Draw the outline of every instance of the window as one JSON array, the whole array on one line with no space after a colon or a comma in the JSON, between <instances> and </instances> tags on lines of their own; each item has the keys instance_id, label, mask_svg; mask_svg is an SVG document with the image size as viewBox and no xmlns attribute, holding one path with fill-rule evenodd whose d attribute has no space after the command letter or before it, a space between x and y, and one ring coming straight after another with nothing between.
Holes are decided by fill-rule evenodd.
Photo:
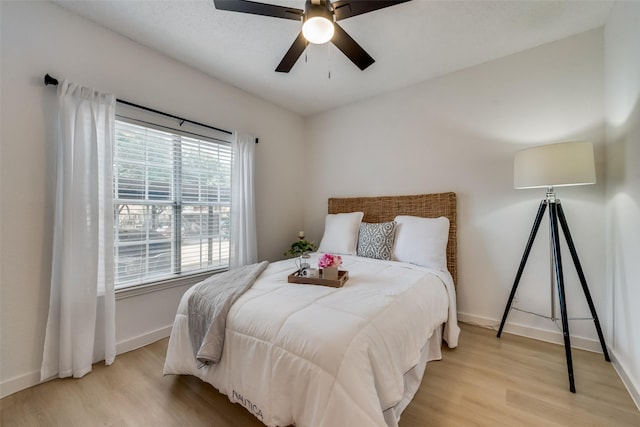
<instances>
[{"instance_id":1,"label":"window","mask_svg":"<svg viewBox=\"0 0 640 427\"><path fill-rule=\"evenodd\" d=\"M114 168L114 242L115 286L121 288L211 270L229 268L229 238L232 148L228 140L200 135L118 115L115 127Z\"/></svg>"}]
</instances>

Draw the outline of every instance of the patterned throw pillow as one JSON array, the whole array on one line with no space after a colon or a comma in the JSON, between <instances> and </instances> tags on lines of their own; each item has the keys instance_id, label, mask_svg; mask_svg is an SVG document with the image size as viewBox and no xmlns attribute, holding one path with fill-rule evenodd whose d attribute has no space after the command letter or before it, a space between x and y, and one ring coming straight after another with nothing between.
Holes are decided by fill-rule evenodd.
<instances>
[{"instance_id":1,"label":"patterned throw pillow","mask_svg":"<svg viewBox=\"0 0 640 427\"><path fill-rule=\"evenodd\" d=\"M384 260L391 260L396 226L396 221L391 222L375 223L361 223L360 227L357 251L358 256Z\"/></svg>"}]
</instances>

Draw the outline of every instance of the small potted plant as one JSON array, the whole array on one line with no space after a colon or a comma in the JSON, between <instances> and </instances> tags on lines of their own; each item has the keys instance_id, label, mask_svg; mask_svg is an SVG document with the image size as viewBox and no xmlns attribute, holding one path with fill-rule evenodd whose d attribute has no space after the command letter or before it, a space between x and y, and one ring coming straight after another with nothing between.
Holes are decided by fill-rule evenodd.
<instances>
[{"instance_id":1,"label":"small potted plant","mask_svg":"<svg viewBox=\"0 0 640 427\"><path fill-rule=\"evenodd\" d=\"M305 239L304 231L300 231L298 235L298 241L292 243L290 247L284 254L286 256L290 256L297 257L296 263L298 268L298 272L301 272L306 269L310 268L309 260L310 256L307 254L310 252L314 252L317 248L316 243L306 240Z\"/></svg>"},{"instance_id":2,"label":"small potted plant","mask_svg":"<svg viewBox=\"0 0 640 427\"><path fill-rule=\"evenodd\" d=\"M291 244L290 248L283 254L286 256L293 256L297 257L308 254L310 252L314 252L317 248L316 243L306 240L305 239L304 231L300 231L298 235L298 240Z\"/></svg>"}]
</instances>

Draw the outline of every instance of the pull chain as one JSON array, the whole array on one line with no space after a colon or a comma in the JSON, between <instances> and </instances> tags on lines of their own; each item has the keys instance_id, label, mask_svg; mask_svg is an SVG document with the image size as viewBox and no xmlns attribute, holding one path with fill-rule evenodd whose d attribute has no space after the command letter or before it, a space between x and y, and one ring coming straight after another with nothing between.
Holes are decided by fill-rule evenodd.
<instances>
[{"instance_id":1,"label":"pull chain","mask_svg":"<svg viewBox=\"0 0 640 427\"><path fill-rule=\"evenodd\" d=\"M331 79L331 44L329 43L327 43L328 49L328 79Z\"/></svg>"},{"instance_id":2,"label":"pull chain","mask_svg":"<svg viewBox=\"0 0 640 427\"><path fill-rule=\"evenodd\" d=\"M305 55L305 63L309 62L308 61L307 56L308 46L309 44L308 39L307 41L305 37L305 47L304 51ZM300 19L301 25L304 25L304 19L302 16Z\"/></svg>"}]
</instances>

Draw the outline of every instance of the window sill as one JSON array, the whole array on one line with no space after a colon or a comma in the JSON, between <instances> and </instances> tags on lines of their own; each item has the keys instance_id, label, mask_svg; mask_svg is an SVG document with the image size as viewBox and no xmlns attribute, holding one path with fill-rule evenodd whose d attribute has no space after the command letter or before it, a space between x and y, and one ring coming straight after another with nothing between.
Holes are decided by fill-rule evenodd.
<instances>
[{"instance_id":1,"label":"window sill","mask_svg":"<svg viewBox=\"0 0 640 427\"><path fill-rule=\"evenodd\" d=\"M136 285L115 290L115 297L116 301L137 296L183 286L190 286L199 282L209 277L214 274L220 273L228 269L216 269L218 270L208 271L187 276L183 276L139 285Z\"/></svg>"}]
</instances>

